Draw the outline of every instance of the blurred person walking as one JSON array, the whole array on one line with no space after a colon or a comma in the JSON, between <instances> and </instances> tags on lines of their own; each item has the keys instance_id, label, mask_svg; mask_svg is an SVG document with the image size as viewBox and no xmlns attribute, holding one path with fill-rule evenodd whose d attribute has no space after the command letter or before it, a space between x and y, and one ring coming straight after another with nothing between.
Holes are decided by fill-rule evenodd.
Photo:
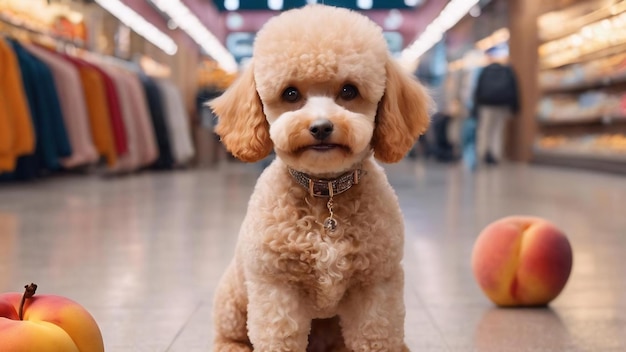
<instances>
[{"instance_id":1,"label":"blurred person walking","mask_svg":"<svg viewBox=\"0 0 626 352\"><path fill-rule=\"evenodd\" d=\"M486 51L489 64L483 68L479 75L474 93L475 108L478 119L476 141L476 152L478 160L491 165L496 164L502 160L504 145L504 133L507 120L519 111L519 101L516 74L508 64L508 45L499 45Z\"/></svg>"}]
</instances>

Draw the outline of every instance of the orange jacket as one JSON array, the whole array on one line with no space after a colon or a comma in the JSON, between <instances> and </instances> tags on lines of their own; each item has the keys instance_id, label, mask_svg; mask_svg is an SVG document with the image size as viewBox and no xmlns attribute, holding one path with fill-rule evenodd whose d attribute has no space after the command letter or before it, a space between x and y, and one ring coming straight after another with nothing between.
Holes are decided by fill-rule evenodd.
<instances>
[{"instance_id":1,"label":"orange jacket","mask_svg":"<svg viewBox=\"0 0 626 352\"><path fill-rule=\"evenodd\" d=\"M34 153L35 145L35 133L23 85L18 61L11 47L0 37L0 172L9 172L15 169L16 161L18 156Z\"/></svg>"},{"instance_id":2,"label":"orange jacket","mask_svg":"<svg viewBox=\"0 0 626 352\"><path fill-rule=\"evenodd\" d=\"M103 79L100 73L95 69L89 66L77 59L67 56L63 57L77 67L81 79L85 96L87 108L90 120L91 134L94 144L100 155L105 156L108 166L112 167L116 164L117 156L112 129L109 118L109 109Z\"/></svg>"}]
</instances>

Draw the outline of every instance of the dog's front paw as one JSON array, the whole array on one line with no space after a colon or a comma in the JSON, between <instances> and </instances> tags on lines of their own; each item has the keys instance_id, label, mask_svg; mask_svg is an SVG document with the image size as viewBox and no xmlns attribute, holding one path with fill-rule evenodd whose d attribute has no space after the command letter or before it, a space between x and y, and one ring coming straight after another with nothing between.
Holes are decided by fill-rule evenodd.
<instances>
[{"instance_id":1,"label":"dog's front paw","mask_svg":"<svg viewBox=\"0 0 626 352\"><path fill-rule=\"evenodd\" d=\"M271 344L257 344L254 348L254 352L306 352L306 344L298 343L295 341L288 341L282 342L283 341Z\"/></svg>"},{"instance_id":2,"label":"dog's front paw","mask_svg":"<svg viewBox=\"0 0 626 352\"><path fill-rule=\"evenodd\" d=\"M353 344L351 350L355 352L402 352L409 351L407 347L403 344L399 345L391 342L387 340L377 340L373 339L371 340L364 340L357 344Z\"/></svg>"},{"instance_id":3,"label":"dog's front paw","mask_svg":"<svg viewBox=\"0 0 626 352\"><path fill-rule=\"evenodd\" d=\"M232 342L228 342L222 341L224 342L216 342L213 347L213 352L252 352L253 350L249 344L231 341Z\"/></svg>"}]
</instances>

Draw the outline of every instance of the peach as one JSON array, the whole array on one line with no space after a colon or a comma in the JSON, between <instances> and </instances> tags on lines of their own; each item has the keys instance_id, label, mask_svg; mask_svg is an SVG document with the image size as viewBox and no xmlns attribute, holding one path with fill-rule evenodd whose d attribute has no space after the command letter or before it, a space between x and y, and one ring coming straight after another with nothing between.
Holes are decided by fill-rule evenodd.
<instances>
[{"instance_id":1,"label":"peach","mask_svg":"<svg viewBox=\"0 0 626 352\"><path fill-rule=\"evenodd\" d=\"M0 350L7 352L35 351L42 352L104 352L104 346L100 330L90 313L77 303L64 297L53 295L38 295L33 297L36 288L36 284L31 295L26 298L22 307L22 293L8 293L0 294ZM23 309L20 315L20 305Z\"/></svg>"},{"instance_id":2,"label":"peach","mask_svg":"<svg viewBox=\"0 0 626 352\"><path fill-rule=\"evenodd\" d=\"M568 279L571 271L573 258L571 246L563 232L551 223L541 218L534 217L510 216L496 221L488 225L479 235L474 245L472 257L472 269L478 284L489 299L499 306L537 306L546 305L560 294Z\"/></svg>"}]
</instances>

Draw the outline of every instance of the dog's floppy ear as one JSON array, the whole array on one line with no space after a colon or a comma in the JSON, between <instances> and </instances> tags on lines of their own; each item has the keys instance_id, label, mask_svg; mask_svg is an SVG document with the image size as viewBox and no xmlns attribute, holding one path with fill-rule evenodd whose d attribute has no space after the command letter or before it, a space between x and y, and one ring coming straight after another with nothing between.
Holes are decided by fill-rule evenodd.
<instances>
[{"instance_id":1,"label":"dog's floppy ear","mask_svg":"<svg viewBox=\"0 0 626 352\"><path fill-rule=\"evenodd\" d=\"M218 118L218 123L216 127L216 132L228 150L236 157L243 161L254 162L263 159L271 152L273 145L269 135L269 124L265 117L261 100L256 91L253 70L253 63L250 63L240 77L220 96L208 103Z\"/></svg>"},{"instance_id":2,"label":"dog's floppy ear","mask_svg":"<svg viewBox=\"0 0 626 352\"><path fill-rule=\"evenodd\" d=\"M386 65L387 78L384 96L379 104L372 143L375 157L379 160L386 163L392 163L400 161L413 146L419 136L425 132L429 124L429 116L431 105L431 100L423 86L410 76L393 58L388 57Z\"/></svg>"}]
</instances>

